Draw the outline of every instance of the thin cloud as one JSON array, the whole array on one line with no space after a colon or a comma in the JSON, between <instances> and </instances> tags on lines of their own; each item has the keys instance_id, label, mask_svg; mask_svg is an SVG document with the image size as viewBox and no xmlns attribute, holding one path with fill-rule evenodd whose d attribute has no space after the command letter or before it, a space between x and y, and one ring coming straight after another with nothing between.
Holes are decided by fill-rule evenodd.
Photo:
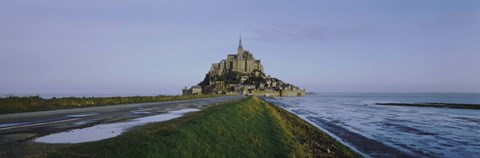
<instances>
[{"instance_id":1,"label":"thin cloud","mask_svg":"<svg viewBox=\"0 0 480 158\"><path fill-rule=\"evenodd\" d=\"M291 27L281 27L265 29L258 29L252 30L253 34L255 35L255 39L262 41L276 43L281 43L293 41L306 42L315 42L313 43L322 42L336 40L349 40L368 39L374 37L380 33L380 29L378 27L371 25L364 25L360 26L349 27L329 26L320 26L298 27L297 26Z\"/></svg>"},{"instance_id":2,"label":"thin cloud","mask_svg":"<svg viewBox=\"0 0 480 158\"><path fill-rule=\"evenodd\" d=\"M468 27L478 27L480 24L480 17L479 19L480 14L478 13L468 13L466 14L458 14L446 16L433 20L430 22L424 25L423 28L425 30L442 30L440 31L451 30L462 29Z\"/></svg>"}]
</instances>

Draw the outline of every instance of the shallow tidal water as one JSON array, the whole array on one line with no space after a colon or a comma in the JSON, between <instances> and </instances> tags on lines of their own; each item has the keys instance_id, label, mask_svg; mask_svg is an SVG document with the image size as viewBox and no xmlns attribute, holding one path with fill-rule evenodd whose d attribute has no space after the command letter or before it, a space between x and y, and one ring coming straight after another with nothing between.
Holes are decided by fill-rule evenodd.
<instances>
[{"instance_id":1,"label":"shallow tidal water","mask_svg":"<svg viewBox=\"0 0 480 158\"><path fill-rule=\"evenodd\" d=\"M178 118L185 114L190 112L201 111L198 109L183 109L181 110L171 111L167 113L163 114L156 115L138 118L129 121L113 123L101 124L86 128L76 129L44 136L36 139L35 142L44 143L60 143L64 144L89 142L102 140L115 137L120 135L129 129L133 127L155 122L160 122Z\"/></svg>"},{"instance_id":2,"label":"shallow tidal water","mask_svg":"<svg viewBox=\"0 0 480 158\"><path fill-rule=\"evenodd\" d=\"M478 95L466 96L462 95L452 96L444 94L416 95L404 95L399 96L391 95L357 95L353 94L333 95L320 95L301 97L266 99L273 102L304 119L335 137L339 140L352 147L367 157L480 157L480 110L456 109L421 107L387 106L375 105L375 103L396 102L408 103L423 102L475 103L480 103Z\"/></svg>"}]
</instances>

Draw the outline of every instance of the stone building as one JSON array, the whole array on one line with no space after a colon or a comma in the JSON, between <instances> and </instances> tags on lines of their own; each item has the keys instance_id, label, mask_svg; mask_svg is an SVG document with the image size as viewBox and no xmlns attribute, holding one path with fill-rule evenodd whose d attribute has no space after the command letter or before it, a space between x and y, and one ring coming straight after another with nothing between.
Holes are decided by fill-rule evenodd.
<instances>
[{"instance_id":1,"label":"stone building","mask_svg":"<svg viewBox=\"0 0 480 158\"><path fill-rule=\"evenodd\" d=\"M233 71L243 73L251 73L255 70L258 70L262 72L264 71L264 69L262 65L260 60L256 60L250 52L243 49L241 37L240 36L239 45L237 50L237 54L231 54L227 55L227 59L222 60L218 63L213 63L210 69L209 74L214 75L223 75Z\"/></svg>"},{"instance_id":2,"label":"stone building","mask_svg":"<svg viewBox=\"0 0 480 158\"><path fill-rule=\"evenodd\" d=\"M203 93L202 94L202 90L201 86L192 86L189 90L186 86L182 91L182 95L202 95Z\"/></svg>"},{"instance_id":3,"label":"stone building","mask_svg":"<svg viewBox=\"0 0 480 158\"><path fill-rule=\"evenodd\" d=\"M305 96L305 91L291 84L285 83L278 79L265 74L263 65L262 65L260 60L255 59L252 53L243 49L241 37L240 36L239 45L237 49L237 54L233 54L227 55L227 59L223 59L218 63L213 64L202 82L200 82L197 86L193 86L189 89L183 89L183 95L214 94L239 95L240 94L247 95L270 96Z\"/></svg>"}]
</instances>

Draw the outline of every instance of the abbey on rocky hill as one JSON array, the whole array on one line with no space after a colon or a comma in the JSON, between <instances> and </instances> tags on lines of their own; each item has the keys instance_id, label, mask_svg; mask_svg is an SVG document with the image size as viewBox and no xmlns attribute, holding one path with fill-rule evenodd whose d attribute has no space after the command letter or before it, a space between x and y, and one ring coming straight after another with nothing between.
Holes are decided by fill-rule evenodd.
<instances>
[{"instance_id":1,"label":"abbey on rocky hill","mask_svg":"<svg viewBox=\"0 0 480 158\"><path fill-rule=\"evenodd\" d=\"M227 56L227 59L223 59L218 63L213 63L204 80L196 86L192 86L189 90L186 86L183 90L183 95L219 94L236 95L242 94L245 95L268 96L305 96L305 91L291 84L285 83L282 81L269 75L265 75L263 66L260 60L256 60L250 52L243 49L241 37L240 36L239 45L237 50L237 54L231 54Z\"/></svg>"}]
</instances>

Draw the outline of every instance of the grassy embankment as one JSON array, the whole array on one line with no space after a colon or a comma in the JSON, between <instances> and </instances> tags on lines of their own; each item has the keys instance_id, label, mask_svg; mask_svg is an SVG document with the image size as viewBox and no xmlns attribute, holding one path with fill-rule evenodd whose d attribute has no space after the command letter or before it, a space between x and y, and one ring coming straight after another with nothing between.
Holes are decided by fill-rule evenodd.
<instances>
[{"instance_id":1,"label":"grassy embankment","mask_svg":"<svg viewBox=\"0 0 480 158\"><path fill-rule=\"evenodd\" d=\"M480 110L480 104L463 104L445 103L376 103L376 105L380 105L395 106L409 106L424 107L428 107L443 108L447 108L466 109L471 109Z\"/></svg>"},{"instance_id":2,"label":"grassy embankment","mask_svg":"<svg viewBox=\"0 0 480 158\"><path fill-rule=\"evenodd\" d=\"M159 102L166 101L181 100L202 98L206 98L215 97L221 95L199 95L197 96L143 96L121 97L104 97L100 98L96 97L85 97L81 98L73 97L60 98L44 99L38 96L20 97L12 96L5 98L0 98L0 114L15 113L26 112L41 111L50 110L65 109L87 107L109 105L127 104L138 103Z\"/></svg>"},{"instance_id":3,"label":"grassy embankment","mask_svg":"<svg viewBox=\"0 0 480 158\"><path fill-rule=\"evenodd\" d=\"M280 108L270 104L256 97L250 97L239 101L213 106L202 111L188 114L181 118L165 122L155 123L135 128L121 136L115 138L70 146L56 151L47 157L144 157L362 157L323 132L294 115Z\"/></svg>"}]
</instances>

